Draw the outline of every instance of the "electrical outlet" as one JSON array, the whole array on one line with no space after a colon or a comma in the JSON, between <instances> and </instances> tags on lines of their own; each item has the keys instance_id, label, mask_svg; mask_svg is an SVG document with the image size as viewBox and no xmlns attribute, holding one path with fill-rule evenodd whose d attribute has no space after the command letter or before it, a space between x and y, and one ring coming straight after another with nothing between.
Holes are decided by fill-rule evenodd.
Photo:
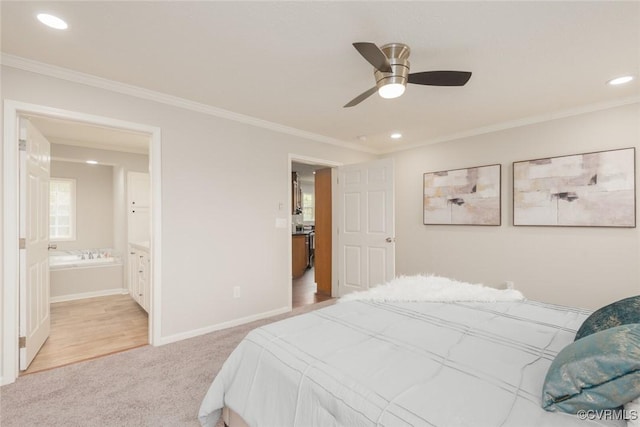
<instances>
[{"instance_id":1,"label":"electrical outlet","mask_svg":"<svg viewBox=\"0 0 640 427\"><path fill-rule=\"evenodd\" d=\"M504 288L507 289L514 289L514 282L512 281L505 281L504 284Z\"/></svg>"},{"instance_id":2,"label":"electrical outlet","mask_svg":"<svg viewBox=\"0 0 640 427\"><path fill-rule=\"evenodd\" d=\"M233 298L240 298L241 295L240 288L241 287L237 286L233 288Z\"/></svg>"}]
</instances>

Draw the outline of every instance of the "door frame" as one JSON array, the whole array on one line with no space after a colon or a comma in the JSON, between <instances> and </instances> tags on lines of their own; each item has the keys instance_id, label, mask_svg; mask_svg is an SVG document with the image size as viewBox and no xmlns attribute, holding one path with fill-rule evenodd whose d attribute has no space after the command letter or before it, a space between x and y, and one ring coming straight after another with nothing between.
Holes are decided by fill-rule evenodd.
<instances>
[{"instance_id":1,"label":"door frame","mask_svg":"<svg viewBox=\"0 0 640 427\"><path fill-rule=\"evenodd\" d=\"M3 259L2 314L2 375L0 379L0 385L14 383L19 374L19 350L18 346L19 330L19 303L18 299L19 259L19 211L18 147L19 131L18 118L23 115L38 115L148 134L150 139L149 150L149 172L151 177L152 195L151 218L151 240L150 244L152 271L151 309L149 315L149 344L159 346L161 339L161 181L161 129L158 127L111 118L6 99L4 103L3 160L3 229L2 255Z\"/></svg>"},{"instance_id":2,"label":"door frame","mask_svg":"<svg viewBox=\"0 0 640 427\"><path fill-rule=\"evenodd\" d=\"M291 180L292 166L292 162L316 165L325 166L333 169L343 165L344 163L323 159L290 153L288 155L288 169L287 178L288 182L287 186L288 190L288 203L286 207L288 214L288 233L291 234L292 224L292 216L291 207L293 202L292 197L292 184ZM292 310L292 288L291 284L293 279L291 275L292 269L292 239L288 238L288 264L289 280L287 284L289 310ZM332 170L332 217L335 219L336 212L337 176ZM335 226L332 232L332 264L337 267L337 230ZM337 268L332 268L332 286L331 297L337 296Z\"/></svg>"}]
</instances>

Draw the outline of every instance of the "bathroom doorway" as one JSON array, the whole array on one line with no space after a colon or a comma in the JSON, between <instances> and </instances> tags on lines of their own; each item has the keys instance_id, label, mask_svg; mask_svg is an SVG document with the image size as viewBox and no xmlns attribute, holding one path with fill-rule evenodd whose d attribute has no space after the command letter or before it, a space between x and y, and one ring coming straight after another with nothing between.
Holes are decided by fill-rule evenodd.
<instances>
[{"instance_id":1,"label":"bathroom doorway","mask_svg":"<svg viewBox=\"0 0 640 427\"><path fill-rule=\"evenodd\" d=\"M146 153L144 157L144 170L151 173L151 183L150 194L157 195L150 206L148 279L149 285L149 312L143 315L143 331L135 332L142 338L142 344L152 343L159 329L153 327L159 320L159 308L154 300L159 297L153 290L154 286L159 286L159 274L155 278L160 255L160 230L159 223L160 201L160 133L158 128L112 119L54 109L42 106L7 101L5 105L5 170L8 176L18 176L18 160L23 136L18 126L18 119L24 118L38 124L54 143L53 160L65 165L65 170L87 167L102 169L102 175L110 177L114 187L126 176L117 158L130 151L120 145L128 143L118 138L111 140L104 135L111 133L125 139L135 136L144 141ZM108 305L100 309L88 308L79 311L90 312L102 311L112 315L120 308L126 308L118 298L126 298L127 303L131 300L126 271L128 243L126 232L113 234L111 245L91 244L84 248L73 247L79 240L71 238L62 244L55 241L58 236L54 236L53 250L61 250L60 258L78 258L70 261L78 273L85 274L91 267L118 266L114 260L121 260L120 271L113 274L123 280L109 289L92 289L99 280L87 279L81 281L88 283L89 287L57 289L52 304L69 304L63 311L74 312L71 307L90 300L111 299ZM26 338L21 329L19 338L17 332L25 313L18 309L19 281L18 269L13 267L22 256L12 249L11 241L17 241L23 234L18 230L5 227L5 264L4 279L5 287L3 308L3 319L6 326L5 331L16 332L3 334L4 359L3 368L6 375L2 383L11 383L18 375L19 350ZM21 192L16 179L5 180L4 191L6 207L5 225L18 221L20 210L18 200ZM113 212L121 208L121 218L112 217L110 222L100 215L94 215L93 229L109 229L109 222L126 227L126 202L117 200L113 191ZM89 347L103 348L102 354L83 354L81 360L121 351L123 347L109 349L101 344L115 339L111 336L94 343ZM69 127L86 131L89 127L101 136L93 142L88 134L81 133L76 136L64 136L55 133ZM140 345L132 340L123 346L130 348ZM71 153L77 150L81 152L81 159ZM54 365L71 363L62 359ZM104 157L97 160L93 158L93 154ZM131 306L137 310L139 305L134 302ZM55 329L57 323L54 318L51 323ZM62 281L67 284L73 283L66 278ZM67 266L63 266L62 270L72 270ZM75 321L81 323L90 323L94 321ZM15 146L6 142L15 140ZM46 343L53 342L51 335ZM93 193L104 193L99 189ZM86 229L80 234L87 235ZM81 265L84 261L91 265ZM89 158L85 158L88 153L92 154Z\"/></svg>"},{"instance_id":2,"label":"bathroom doorway","mask_svg":"<svg viewBox=\"0 0 640 427\"><path fill-rule=\"evenodd\" d=\"M139 289L132 293L131 278L130 244L145 244L147 253L151 226L149 219L149 136L142 134L34 115L24 115L20 120L25 120L49 142L50 148L49 278L50 334L31 362L21 360L21 374L28 374L137 347L148 344L148 291ZM140 194L137 209L130 209L132 186L130 177L133 173L147 178L136 192ZM139 267L135 259L136 273Z\"/></svg>"}]
</instances>

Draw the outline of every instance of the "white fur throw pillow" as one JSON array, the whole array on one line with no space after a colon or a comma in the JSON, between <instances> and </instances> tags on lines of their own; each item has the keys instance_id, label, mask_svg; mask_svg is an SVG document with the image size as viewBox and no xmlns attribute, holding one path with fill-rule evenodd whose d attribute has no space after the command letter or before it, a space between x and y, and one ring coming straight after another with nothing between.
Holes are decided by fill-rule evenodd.
<instances>
[{"instance_id":1,"label":"white fur throw pillow","mask_svg":"<svg viewBox=\"0 0 640 427\"><path fill-rule=\"evenodd\" d=\"M396 302L461 302L465 301L488 302L522 301L524 297L521 292L511 289L498 289L484 286L480 284L473 284L433 275L416 275L414 276L399 276L384 284L376 286L364 291L350 293L340 298L339 302L344 302L358 300Z\"/></svg>"}]
</instances>

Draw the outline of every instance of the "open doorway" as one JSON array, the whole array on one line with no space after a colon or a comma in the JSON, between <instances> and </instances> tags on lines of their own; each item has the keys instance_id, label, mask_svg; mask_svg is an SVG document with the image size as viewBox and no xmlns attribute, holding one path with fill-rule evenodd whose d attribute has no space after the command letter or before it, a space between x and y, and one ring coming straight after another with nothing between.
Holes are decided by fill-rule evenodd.
<instances>
[{"instance_id":1,"label":"open doorway","mask_svg":"<svg viewBox=\"0 0 640 427\"><path fill-rule=\"evenodd\" d=\"M3 384L12 383L26 366L23 362L24 349L31 344L28 318L32 315L21 305L26 293L31 290L23 281L22 262L28 256L23 244L26 227L21 226L20 216L27 210L21 200L25 184L19 186L22 159L30 156L23 154L23 146L29 146L27 135L23 132L22 121L35 122L43 129L50 125L57 129L76 126L76 130L89 127L100 135L91 146L83 143L91 139L85 133L62 140L50 127L36 133L47 133L54 142L54 152L40 158L53 158L54 168L48 163L48 175L53 171L59 180L61 197L51 211L49 181L39 194L47 194L46 204L41 197L40 206L47 206L39 223L46 224L46 233L42 233L43 227L37 227L43 237L46 262L46 269L40 271L45 298L37 298L37 306L52 327L56 328L56 321L51 320L50 302L74 305L102 298L114 299L107 305L79 310L92 313L102 311L122 320L116 310L125 308L122 301L142 315L141 327L136 333L144 345L158 340L160 269L160 130L154 127L113 119L11 101L5 101L5 170L10 178L4 181L5 220L4 225L4 280L3 311L4 335ZM117 146L128 142L108 139L109 133L128 139L135 136L144 141L145 152L141 169L152 176L147 180L149 186L147 212L147 261L145 279L149 285L146 300L148 312L132 298L128 264L129 237L127 228L129 200L120 196L126 193L127 167L117 159L130 155L127 150ZM79 181L88 168L110 183L110 190L96 189L88 191L104 202L111 198L111 208L101 207L91 215L81 213L68 202L69 191L78 189L65 184ZM79 282L63 278L62 284L52 291L47 246L58 251L59 258L76 258L72 264L80 275L88 274L90 267L113 268L97 275L80 277ZM122 332L117 324L113 329L120 329L118 333L87 346L103 350L96 354L86 354L75 360L61 358L54 366L104 355L141 345L131 341L116 348L102 346L118 340L113 338ZM108 245L80 242L77 237L86 237L95 231L99 232L110 229L113 234ZM89 228L76 229L76 237L69 233L68 220L80 221L81 217L84 222L89 217L91 224ZM96 160L90 157L85 159L87 153L97 155L97 164L87 164L85 160ZM93 320L76 320L76 328L84 323L95 324ZM79 177L61 176L79 172ZM72 153L76 150L82 151L80 158ZM54 235L50 236L49 228L53 223ZM101 205L94 198L89 204ZM105 215L106 211L113 211L113 216ZM35 354L43 346L36 345ZM105 288L102 278L108 283ZM82 244L82 248L72 246Z\"/></svg>"},{"instance_id":2,"label":"open doorway","mask_svg":"<svg viewBox=\"0 0 640 427\"><path fill-rule=\"evenodd\" d=\"M149 344L147 305L143 305L130 283L129 242L149 241L151 228L148 211L144 221L133 218L130 193L146 193L139 211L149 207L149 135L142 134L35 115L23 115L20 120L28 120L33 129L50 143L48 272L50 313L49 336L32 360L21 363L22 374L28 374ZM131 179L132 174L147 176L146 185L134 187L136 182Z\"/></svg>"},{"instance_id":3,"label":"open doorway","mask_svg":"<svg viewBox=\"0 0 640 427\"><path fill-rule=\"evenodd\" d=\"M332 215L332 166L336 165L329 162L304 158L292 158L291 163L291 261L292 281L291 286L292 308L324 301L332 297L332 246L333 238Z\"/></svg>"},{"instance_id":4,"label":"open doorway","mask_svg":"<svg viewBox=\"0 0 640 427\"><path fill-rule=\"evenodd\" d=\"M137 259L137 252L146 253L146 265L150 261L148 257L151 225L149 218L150 187L149 174L149 135L34 115L23 115L20 120L29 122L30 130L49 142L49 202L48 284L50 323L48 337L31 360L21 360L21 375L32 373L137 347L148 344L149 289L137 286L138 271L149 268ZM27 222L25 232L29 234Z\"/></svg>"}]
</instances>

